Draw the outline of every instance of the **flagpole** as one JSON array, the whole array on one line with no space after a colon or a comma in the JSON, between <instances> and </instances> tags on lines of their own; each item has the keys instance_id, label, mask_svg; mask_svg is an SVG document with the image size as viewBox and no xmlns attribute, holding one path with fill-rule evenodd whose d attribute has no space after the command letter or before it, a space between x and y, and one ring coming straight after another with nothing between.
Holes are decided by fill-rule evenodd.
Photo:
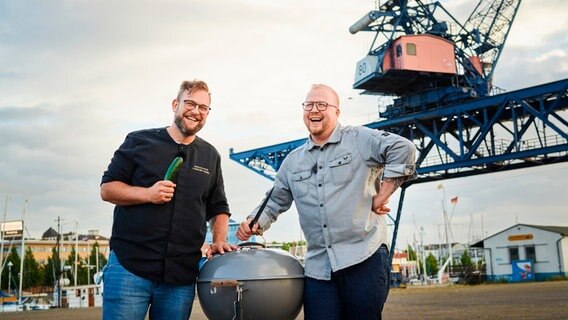
<instances>
[{"instance_id":1,"label":"flagpole","mask_svg":"<svg viewBox=\"0 0 568 320\"><path fill-rule=\"evenodd\" d=\"M445 229L445 234L446 242L448 249L449 257L450 263L449 261L450 269L453 265L453 255L451 245L449 238L449 221L447 213L445 200L446 196L446 192L445 188L441 182L437 187L438 189L443 191L442 206L444 219Z\"/></svg>"},{"instance_id":2,"label":"flagpole","mask_svg":"<svg viewBox=\"0 0 568 320\"><path fill-rule=\"evenodd\" d=\"M4 214L0 229L0 237L1 241L0 250L0 292L1 290L2 279L2 275L4 264L4 260L3 256L4 248L4 224L6 220L7 210L9 199L8 195L7 197L6 195L6 200ZM4 311L4 298L2 298L2 311Z\"/></svg>"}]
</instances>

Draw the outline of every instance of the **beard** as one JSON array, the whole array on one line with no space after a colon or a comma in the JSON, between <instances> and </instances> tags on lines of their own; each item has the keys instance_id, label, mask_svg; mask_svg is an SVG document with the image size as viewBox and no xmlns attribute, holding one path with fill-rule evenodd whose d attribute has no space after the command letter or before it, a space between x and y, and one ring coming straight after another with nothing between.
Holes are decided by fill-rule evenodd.
<instances>
[{"instance_id":1,"label":"beard","mask_svg":"<svg viewBox=\"0 0 568 320\"><path fill-rule=\"evenodd\" d=\"M185 125L183 120L184 116L180 114L176 114L174 121L174 123L178 129L181 134L185 137L195 136L197 132L199 132L203 127L204 123L203 122L199 122L195 127L196 128L189 128Z\"/></svg>"}]
</instances>

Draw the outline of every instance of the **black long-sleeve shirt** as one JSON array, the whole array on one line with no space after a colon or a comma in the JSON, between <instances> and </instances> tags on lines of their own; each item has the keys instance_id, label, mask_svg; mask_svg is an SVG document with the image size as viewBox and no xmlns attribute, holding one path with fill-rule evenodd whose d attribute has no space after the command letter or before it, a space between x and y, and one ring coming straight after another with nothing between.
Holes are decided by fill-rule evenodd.
<instances>
[{"instance_id":1,"label":"black long-sleeve shirt","mask_svg":"<svg viewBox=\"0 0 568 320\"><path fill-rule=\"evenodd\" d=\"M149 187L158 181L163 180L168 167L174 158L181 155L184 161L175 181L176 185L174 197L170 202L163 204L145 204L126 206L117 205L114 210L114 218L110 245L122 265L129 271L146 279L173 284L189 284L194 282L198 272L198 264L201 257L201 247L204 241L206 232L206 221L221 213L230 213L224 190L219 153L215 148L204 140L198 137L189 145L178 144L170 137L165 128L159 128L131 132L114 155L108 168L103 175L101 184L113 181L120 181L132 186Z\"/></svg>"}]
</instances>

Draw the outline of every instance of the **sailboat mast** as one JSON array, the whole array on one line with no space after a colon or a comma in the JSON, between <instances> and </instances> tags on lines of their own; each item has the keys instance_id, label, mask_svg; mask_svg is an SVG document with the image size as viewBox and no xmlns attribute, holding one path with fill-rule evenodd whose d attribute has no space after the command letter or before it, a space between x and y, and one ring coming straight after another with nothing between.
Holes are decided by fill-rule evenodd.
<instances>
[{"instance_id":1,"label":"sailboat mast","mask_svg":"<svg viewBox=\"0 0 568 320\"><path fill-rule=\"evenodd\" d=\"M28 201L26 198L24 205L24 209L22 215L22 238L21 253L20 270L19 285L18 300L18 304L21 305L22 303L22 295L23 275L24 277L23 269L24 265L25 247L25 216L27 208Z\"/></svg>"}]
</instances>

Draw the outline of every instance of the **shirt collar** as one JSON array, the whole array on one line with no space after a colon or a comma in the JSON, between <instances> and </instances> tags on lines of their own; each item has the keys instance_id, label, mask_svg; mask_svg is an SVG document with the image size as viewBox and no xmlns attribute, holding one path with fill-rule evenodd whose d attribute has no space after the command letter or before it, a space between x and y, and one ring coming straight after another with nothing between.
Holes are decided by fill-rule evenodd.
<instances>
[{"instance_id":1,"label":"shirt collar","mask_svg":"<svg viewBox=\"0 0 568 320\"><path fill-rule=\"evenodd\" d=\"M340 141L341 137L341 133L342 125L338 122L335 127L330 136L328 140L325 144L336 143ZM310 135L308 139L308 150L312 150L314 148L319 147L323 147L318 145L312 140L311 135Z\"/></svg>"}]
</instances>

